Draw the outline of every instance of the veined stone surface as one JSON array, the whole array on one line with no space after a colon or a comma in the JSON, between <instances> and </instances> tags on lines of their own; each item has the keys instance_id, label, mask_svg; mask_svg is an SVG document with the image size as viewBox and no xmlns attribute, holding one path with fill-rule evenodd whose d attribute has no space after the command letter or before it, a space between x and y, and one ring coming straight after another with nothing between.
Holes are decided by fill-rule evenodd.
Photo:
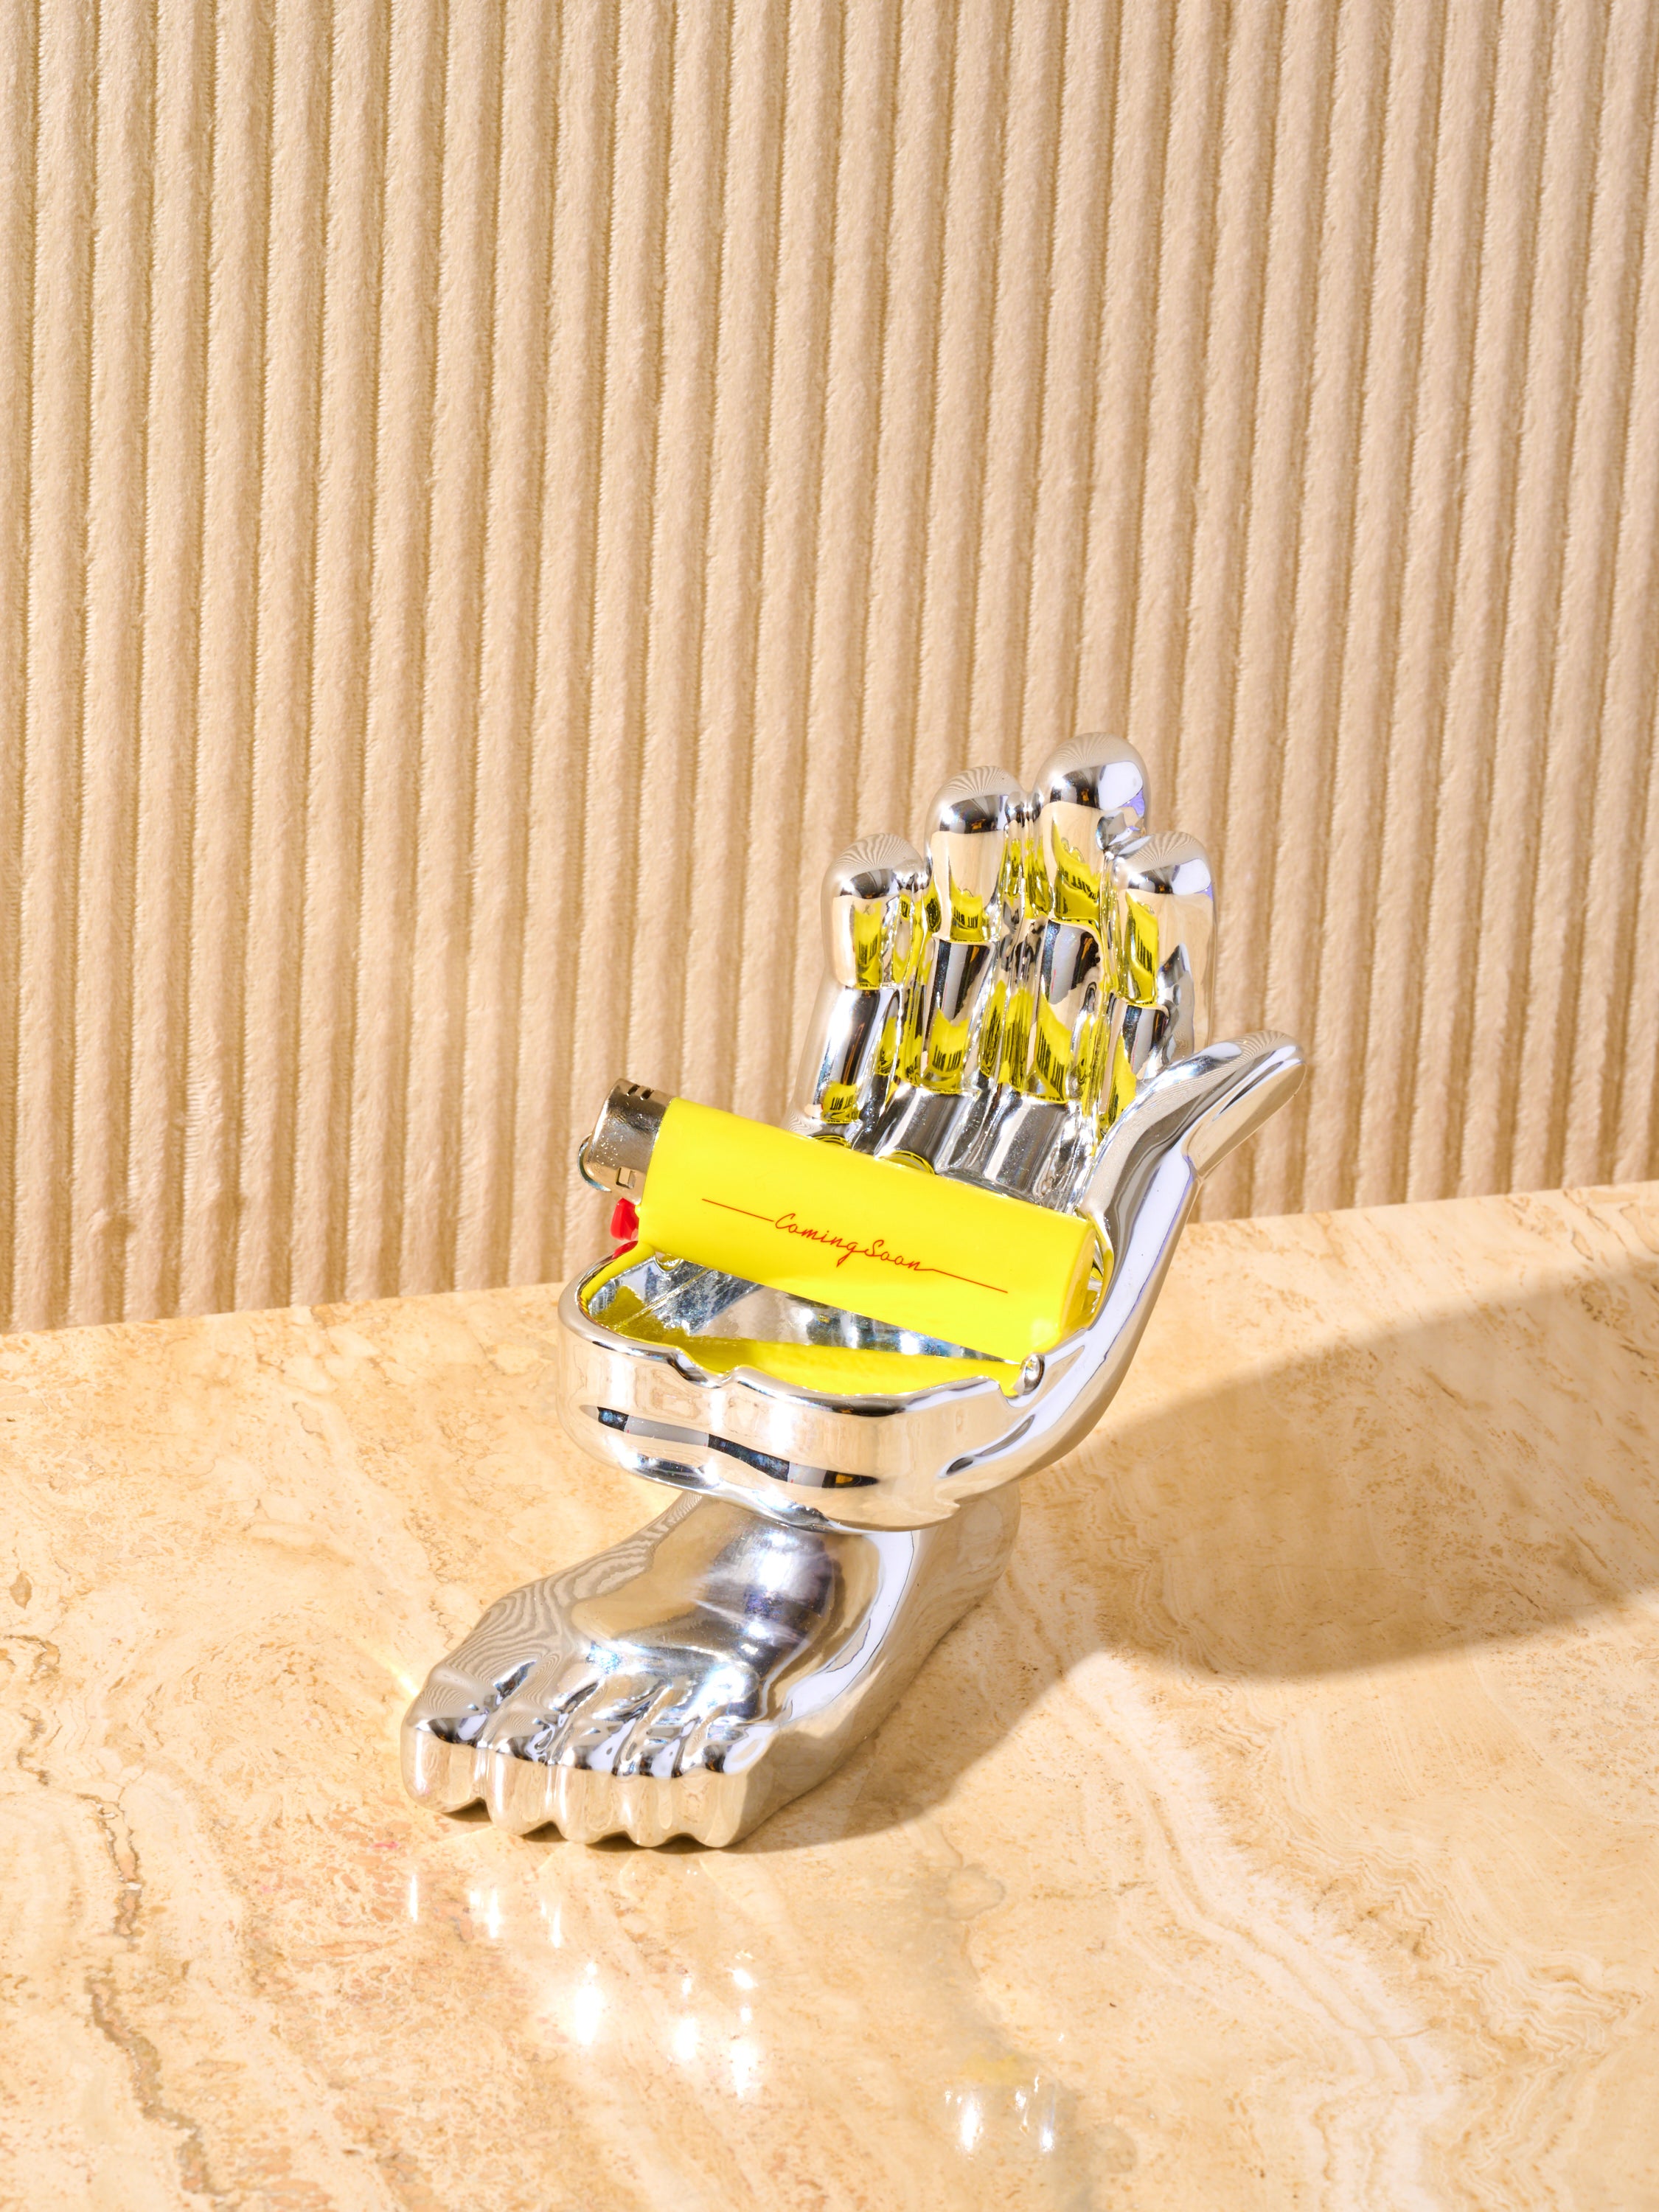
<instances>
[{"instance_id":1,"label":"veined stone surface","mask_svg":"<svg viewBox=\"0 0 1659 2212\"><path fill-rule=\"evenodd\" d=\"M519 1291L89 1330L0 1342L0 2203L34 2208L1411 2208L1659 2206L1659 1186L1209 1225L1190 1231L1127 1386L1085 1449L1030 1482L1009 1579L937 1650L894 1717L832 1782L728 1852L583 1848L418 1812L400 1791L396 1723L424 1671L503 1589L614 1541L662 1502L576 1455L552 1414L553 1291Z\"/></svg>"}]
</instances>

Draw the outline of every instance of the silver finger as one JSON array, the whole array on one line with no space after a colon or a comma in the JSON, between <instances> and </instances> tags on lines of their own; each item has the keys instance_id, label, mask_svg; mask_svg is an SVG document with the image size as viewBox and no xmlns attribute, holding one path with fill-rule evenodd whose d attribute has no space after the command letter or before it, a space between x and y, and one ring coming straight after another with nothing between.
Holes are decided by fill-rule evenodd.
<instances>
[{"instance_id":1,"label":"silver finger","mask_svg":"<svg viewBox=\"0 0 1659 2212\"><path fill-rule=\"evenodd\" d=\"M1115 998L1106 1049L1104 1121L1109 1124L1118 1119L1145 1085L1170 1065L1202 1048L1209 1038L1215 907L1213 877L1204 848L1194 837L1176 831L1126 843L1114 855L1111 896L1108 912L1108 957Z\"/></svg>"},{"instance_id":2,"label":"silver finger","mask_svg":"<svg viewBox=\"0 0 1659 2212\"><path fill-rule=\"evenodd\" d=\"M978 769L950 779L933 803L927 836L929 872L913 956L892 1098L880 1121L875 1150L883 1157L902 1156L939 1168L951 1153L976 1101L989 1097L996 1082L1002 1020L996 994L1004 945L1018 927L1024 906L1030 824L1026 794L1014 779L1000 769Z\"/></svg>"},{"instance_id":3,"label":"silver finger","mask_svg":"<svg viewBox=\"0 0 1659 2212\"><path fill-rule=\"evenodd\" d=\"M808 1133L839 1133L852 1142L872 1128L891 1085L912 956L910 941L917 907L926 893L927 875L925 860L902 838L881 835L860 842L839 856L825 874L822 906L826 969L803 1048L793 1103L794 1127Z\"/></svg>"},{"instance_id":4,"label":"silver finger","mask_svg":"<svg viewBox=\"0 0 1659 2212\"><path fill-rule=\"evenodd\" d=\"M971 1146L959 1146L951 1170L1048 1204L1063 1204L1099 1135L1102 1079L1111 1012L1110 973L1104 947L1114 854L1143 834L1147 803L1146 765L1127 741L1103 734L1075 738L1054 750L1041 769L1030 802L1031 833L1025 919L1012 959L1022 985L1006 1026L1000 1096Z\"/></svg>"}]
</instances>

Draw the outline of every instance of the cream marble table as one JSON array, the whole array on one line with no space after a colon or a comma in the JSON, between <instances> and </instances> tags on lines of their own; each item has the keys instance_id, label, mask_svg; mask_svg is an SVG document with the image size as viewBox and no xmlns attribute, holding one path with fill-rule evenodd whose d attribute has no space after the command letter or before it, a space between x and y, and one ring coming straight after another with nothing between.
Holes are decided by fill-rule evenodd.
<instances>
[{"instance_id":1,"label":"cream marble table","mask_svg":"<svg viewBox=\"0 0 1659 2212\"><path fill-rule=\"evenodd\" d=\"M423 1669L502 1589L613 1540L665 1498L586 1464L559 1437L550 1403L555 1294L538 1290L88 1331L0 1342L5 1760L0 1854L0 2202L26 2207L526 2208L1251 2208L1659 2207L1659 1187L1212 1226L1190 1233L1128 1386L1084 1450L1026 1485L1024 1524L1007 1584L941 1645L896 1716L836 1780L729 1853L580 1847L416 1811L399 1790L395 1723Z\"/></svg>"}]
</instances>

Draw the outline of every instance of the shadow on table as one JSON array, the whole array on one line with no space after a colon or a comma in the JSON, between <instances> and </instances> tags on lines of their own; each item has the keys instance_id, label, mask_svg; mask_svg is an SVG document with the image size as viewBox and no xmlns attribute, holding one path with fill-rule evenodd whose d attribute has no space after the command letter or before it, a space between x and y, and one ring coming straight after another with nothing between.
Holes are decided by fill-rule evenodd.
<instances>
[{"instance_id":1,"label":"shadow on table","mask_svg":"<svg viewBox=\"0 0 1659 2212\"><path fill-rule=\"evenodd\" d=\"M963 1772L989 1754L1046 1691L1097 1650L1116 1651L1203 1676L1287 1679L1376 1668L1457 1647L1518 1638L1612 1609L1659 1583L1659 1269L1632 1265L1626 1272L1336 1345L1269 1371L1237 1377L1142 1419L1112 1413L1078 1454L1026 1482L1019 1540L1006 1584L942 1643L888 1723L846 1775L765 1824L748 1849L789 1849L892 1826L940 1802Z\"/></svg>"}]
</instances>

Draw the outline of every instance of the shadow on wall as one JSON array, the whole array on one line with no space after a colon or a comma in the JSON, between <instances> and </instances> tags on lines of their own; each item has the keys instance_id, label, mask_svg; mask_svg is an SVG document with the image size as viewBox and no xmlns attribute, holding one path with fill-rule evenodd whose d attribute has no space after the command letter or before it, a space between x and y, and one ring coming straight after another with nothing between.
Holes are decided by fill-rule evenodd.
<instances>
[{"instance_id":1,"label":"shadow on wall","mask_svg":"<svg viewBox=\"0 0 1659 2212\"><path fill-rule=\"evenodd\" d=\"M765 1825L747 1849L787 1849L886 1827L927 1810L1060 1679L1098 1651L1139 1654L1159 1666L1205 1676L1286 1680L1369 1669L1585 1620L1659 1586L1659 1266L1641 1266L1602 1279L1566 1282L1544 1294L1333 1346L1308 1359L1232 1381L1144 1422L1110 1417L1073 1458L1029 1480L1015 1558L1005 1585L944 1641L884 1728L830 1784Z\"/></svg>"}]
</instances>

